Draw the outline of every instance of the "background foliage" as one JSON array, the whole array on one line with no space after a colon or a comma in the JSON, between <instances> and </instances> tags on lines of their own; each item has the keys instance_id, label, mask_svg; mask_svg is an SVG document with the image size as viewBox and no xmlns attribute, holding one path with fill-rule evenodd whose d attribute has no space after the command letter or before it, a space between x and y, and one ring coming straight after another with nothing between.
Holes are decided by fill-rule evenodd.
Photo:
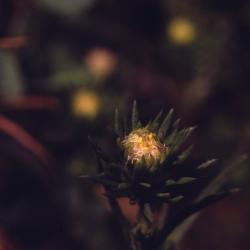
<instances>
[{"instance_id":1,"label":"background foliage","mask_svg":"<svg viewBox=\"0 0 250 250\"><path fill-rule=\"evenodd\" d=\"M112 153L113 140L108 128L113 124L113 116L116 105L125 111L133 99L137 99L142 121L146 123L162 108L167 111L173 106L185 125L199 125L191 141L195 146L191 161L196 163L209 158L219 158L218 169L240 152L248 152L250 147L250 84L249 62L250 48L250 3L246 0L233 1L229 0L188 0L184 1L166 0L0 0L0 210L0 241L3 249L124 249L120 242L121 233L102 197L100 187L79 181L78 176L95 171L95 159L87 138L89 134L98 141L107 152ZM183 244L187 249L249 249L249 188L250 173L246 165L233 175L230 184L247 187L240 194L217 204L203 213L190 230ZM124 200L120 201L129 219L133 222L135 209Z\"/></svg>"}]
</instances>

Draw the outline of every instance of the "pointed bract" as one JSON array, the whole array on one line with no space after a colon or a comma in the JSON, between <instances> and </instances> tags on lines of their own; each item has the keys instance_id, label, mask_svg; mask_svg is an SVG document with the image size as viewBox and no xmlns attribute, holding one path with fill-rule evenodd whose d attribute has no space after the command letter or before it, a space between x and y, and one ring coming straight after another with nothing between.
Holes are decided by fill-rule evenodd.
<instances>
[{"instance_id":1,"label":"pointed bract","mask_svg":"<svg viewBox=\"0 0 250 250\"><path fill-rule=\"evenodd\" d=\"M171 123L173 112L175 110L171 109L164 120L163 121L159 129L158 134L159 139L162 140L164 139L169 128Z\"/></svg>"},{"instance_id":2,"label":"pointed bract","mask_svg":"<svg viewBox=\"0 0 250 250\"><path fill-rule=\"evenodd\" d=\"M178 151L180 148L184 143L190 136L193 132L195 129L195 127L191 127L184 129L179 132L176 139L173 151Z\"/></svg>"},{"instance_id":3,"label":"pointed bract","mask_svg":"<svg viewBox=\"0 0 250 250\"><path fill-rule=\"evenodd\" d=\"M147 188L151 188L151 184L150 183L140 182L139 184L144 187Z\"/></svg>"},{"instance_id":4,"label":"pointed bract","mask_svg":"<svg viewBox=\"0 0 250 250\"><path fill-rule=\"evenodd\" d=\"M175 203L179 202L180 201L184 198L184 196L180 196L182 195L175 197L169 200L170 202Z\"/></svg>"},{"instance_id":5,"label":"pointed bract","mask_svg":"<svg viewBox=\"0 0 250 250\"><path fill-rule=\"evenodd\" d=\"M160 111L157 115L154 120L150 122L149 129L150 130L155 133L156 133L159 128L159 121L162 115L163 111Z\"/></svg>"},{"instance_id":6,"label":"pointed bract","mask_svg":"<svg viewBox=\"0 0 250 250\"><path fill-rule=\"evenodd\" d=\"M114 126L116 134L120 137L120 128L119 115L119 111L117 107L115 110L115 125Z\"/></svg>"},{"instance_id":7,"label":"pointed bract","mask_svg":"<svg viewBox=\"0 0 250 250\"><path fill-rule=\"evenodd\" d=\"M181 185L190 183L196 180L196 178L192 177L183 177L179 179L176 183L177 185Z\"/></svg>"},{"instance_id":8,"label":"pointed bract","mask_svg":"<svg viewBox=\"0 0 250 250\"><path fill-rule=\"evenodd\" d=\"M165 184L167 187L171 186L176 185L176 181L171 179L168 179Z\"/></svg>"},{"instance_id":9,"label":"pointed bract","mask_svg":"<svg viewBox=\"0 0 250 250\"><path fill-rule=\"evenodd\" d=\"M179 155L178 158L174 163L174 165L180 164L184 162L189 156L191 153L193 149L193 145L190 146Z\"/></svg>"},{"instance_id":10,"label":"pointed bract","mask_svg":"<svg viewBox=\"0 0 250 250\"><path fill-rule=\"evenodd\" d=\"M135 100L134 100L133 104L132 113L132 130L135 130L137 128L138 122L138 115L137 104Z\"/></svg>"},{"instance_id":11,"label":"pointed bract","mask_svg":"<svg viewBox=\"0 0 250 250\"><path fill-rule=\"evenodd\" d=\"M210 160L209 160L203 163L197 167L198 170L203 169L205 169L213 165L214 165L217 160L218 159L212 159Z\"/></svg>"},{"instance_id":12,"label":"pointed bract","mask_svg":"<svg viewBox=\"0 0 250 250\"><path fill-rule=\"evenodd\" d=\"M170 198L171 197L170 193L159 193L158 192L157 197L162 198Z\"/></svg>"}]
</instances>

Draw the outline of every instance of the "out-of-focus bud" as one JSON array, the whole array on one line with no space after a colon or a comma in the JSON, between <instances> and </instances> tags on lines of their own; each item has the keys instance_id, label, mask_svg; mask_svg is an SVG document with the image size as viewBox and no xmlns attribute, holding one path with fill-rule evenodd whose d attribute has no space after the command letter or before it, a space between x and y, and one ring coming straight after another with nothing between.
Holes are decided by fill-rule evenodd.
<instances>
[{"instance_id":1,"label":"out-of-focus bud","mask_svg":"<svg viewBox=\"0 0 250 250\"><path fill-rule=\"evenodd\" d=\"M117 60L114 54L110 51L104 48L96 48L89 51L84 60L87 68L91 74L92 74L96 77L102 79L104 79L110 75L114 72L116 66Z\"/></svg>"},{"instance_id":2,"label":"out-of-focus bud","mask_svg":"<svg viewBox=\"0 0 250 250\"><path fill-rule=\"evenodd\" d=\"M126 157L129 162L136 167L144 166L148 168L154 168L160 163L164 161L168 151L168 149L165 145L161 143L157 137L157 135L151 132L145 128L141 128L133 131L127 136L125 138L122 142L125 152Z\"/></svg>"},{"instance_id":3,"label":"out-of-focus bud","mask_svg":"<svg viewBox=\"0 0 250 250\"><path fill-rule=\"evenodd\" d=\"M100 109L100 100L97 94L88 90L79 90L81 91L77 91L73 97L72 104L72 106L73 112L76 116L81 117L88 119L94 119L97 115Z\"/></svg>"},{"instance_id":4,"label":"out-of-focus bud","mask_svg":"<svg viewBox=\"0 0 250 250\"><path fill-rule=\"evenodd\" d=\"M189 44L193 42L196 36L196 30L194 24L189 20L185 18L174 18L169 24L167 28L167 32L170 39L173 42L180 45L185 45Z\"/></svg>"}]
</instances>

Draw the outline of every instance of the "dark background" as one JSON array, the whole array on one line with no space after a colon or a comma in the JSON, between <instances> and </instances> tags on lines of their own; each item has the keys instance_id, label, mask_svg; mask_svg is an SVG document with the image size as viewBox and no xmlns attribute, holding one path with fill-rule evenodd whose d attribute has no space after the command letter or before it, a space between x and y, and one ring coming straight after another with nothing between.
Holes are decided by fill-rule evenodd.
<instances>
[{"instance_id":1,"label":"dark background","mask_svg":"<svg viewBox=\"0 0 250 250\"><path fill-rule=\"evenodd\" d=\"M168 111L171 107L175 107L176 117L181 116L184 125L197 125L198 129L190 141L196 145L192 158L194 162L219 157L219 166L242 153L248 153L250 146L250 3L246 0L185 0L0 0L0 249L71 249L127 249L121 243L121 232L105 204L99 187L82 181L78 176L95 171L95 158L87 138L90 134L108 151L112 152L113 140L110 131L113 121L113 114L116 106L128 111L134 98L138 100L141 121L147 122L161 109ZM249 195L250 171L247 165L239 168L229 182L244 187L240 193L204 211L183 240L183 249L211 249L240 250L249 249L250 227L250 208ZM123 202L129 218L133 220L134 210Z\"/></svg>"}]
</instances>

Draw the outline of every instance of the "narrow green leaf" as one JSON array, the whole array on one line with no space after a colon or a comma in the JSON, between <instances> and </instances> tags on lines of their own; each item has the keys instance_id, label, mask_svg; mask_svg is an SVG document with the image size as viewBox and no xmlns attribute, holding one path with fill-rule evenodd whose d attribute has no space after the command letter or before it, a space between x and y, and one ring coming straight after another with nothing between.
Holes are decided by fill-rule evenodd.
<instances>
[{"instance_id":1,"label":"narrow green leaf","mask_svg":"<svg viewBox=\"0 0 250 250\"><path fill-rule=\"evenodd\" d=\"M144 187L149 188L151 188L151 184L150 183L140 182L139 184Z\"/></svg>"},{"instance_id":2,"label":"narrow green leaf","mask_svg":"<svg viewBox=\"0 0 250 250\"><path fill-rule=\"evenodd\" d=\"M157 193L157 197L162 198L170 198L171 197L170 193Z\"/></svg>"},{"instance_id":3,"label":"narrow green leaf","mask_svg":"<svg viewBox=\"0 0 250 250\"><path fill-rule=\"evenodd\" d=\"M218 160L216 159L213 159L209 160L203 163L197 167L198 170L203 169L205 169L213 165L214 165L214 163Z\"/></svg>"},{"instance_id":4,"label":"narrow green leaf","mask_svg":"<svg viewBox=\"0 0 250 250\"><path fill-rule=\"evenodd\" d=\"M158 130L159 126L159 121L162 115L163 111L161 110L157 115L153 121L149 124L149 128L152 132L156 132Z\"/></svg>"},{"instance_id":5,"label":"narrow green leaf","mask_svg":"<svg viewBox=\"0 0 250 250\"><path fill-rule=\"evenodd\" d=\"M170 146L168 147L172 147L172 144L173 146L176 140L177 135L177 131L175 129L169 136L168 135L164 141L165 145Z\"/></svg>"},{"instance_id":6,"label":"narrow green leaf","mask_svg":"<svg viewBox=\"0 0 250 250\"><path fill-rule=\"evenodd\" d=\"M173 203L176 203L180 201L184 198L184 196L180 196L182 195L175 197L169 200L170 201Z\"/></svg>"},{"instance_id":7,"label":"narrow green leaf","mask_svg":"<svg viewBox=\"0 0 250 250\"><path fill-rule=\"evenodd\" d=\"M190 136L192 134L196 127L190 127L182 130L178 133L176 141L174 147L174 151L176 151L180 149L180 148L183 144Z\"/></svg>"},{"instance_id":8,"label":"narrow green leaf","mask_svg":"<svg viewBox=\"0 0 250 250\"><path fill-rule=\"evenodd\" d=\"M190 146L179 155L178 158L174 163L175 165L180 164L186 160L189 156L191 153L193 149L193 145Z\"/></svg>"},{"instance_id":9,"label":"narrow green leaf","mask_svg":"<svg viewBox=\"0 0 250 250\"><path fill-rule=\"evenodd\" d=\"M172 179L170 179L166 181L165 185L169 187L170 186L176 185L176 181Z\"/></svg>"},{"instance_id":10,"label":"narrow green leaf","mask_svg":"<svg viewBox=\"0 0 250 250\"><path fill-rule=\"evenodd\" d=\"M117 107L115 110L115 124L114 128L115 126L115 131L117 135L120 135L120 131L119 116L119 111Z\"/></svg>"},{"instance_id":11,"label":"narrow green leaf","mask_svg":"<svg viewBox=\"0 0 250 250\"><path fill-rule=\"evenodd\" d=\"M132 113L132 130L136 129L137 128L138 120L138 115L137 104L135 100L134 100L133 104Z\"/></svg>"},{"instance_id":12,"label":"narrow green leaf","mask_svg":"<svg viewBox=\"0 0 250 250\"><path fill-rule=\"evenodd\" d=\"M176 184L181 185L190 183L196 180L196 178L190 177L183 177L179 179Z\"/></svg>"},{"instance_id":13,"label":"narrow green leaf","mask_svg":"<svg viewBox=\"0 0 250 250\"><path fill-rule=\"evenodd\" d=\"M178 132L179 127L181 119L180 118L176 120L173 125L173 130L169 136L168 135L164 141L165 144L170 147L170 151L173 151L173 147L176 143L177 139L178 141L178 136L180 132Z\"/></svg>"},{"instance_id":14,"label":"narrow green leaf","mask_svg":"<svg viewBox=\"0 0 250 250\"><path fill-rule=\"evenodd\" d=\"M170 126L173 114L173 111L175 110L171 109L168 113L166 117L163 121L160 127L158 132L158 136L160 140L164 139L165 136Z\"/></svg>"},{"instance_id":15,"label":"narrow green leaf","mask_svg":"<svg viewBox=\"0 0 250 250\"><path fill-rule=\"evenodd\" d=\"M182 118L179 118L174 122L173 127L175 130L178 130L180 125L181 119Z\"/></svg>"}]
</instances>

